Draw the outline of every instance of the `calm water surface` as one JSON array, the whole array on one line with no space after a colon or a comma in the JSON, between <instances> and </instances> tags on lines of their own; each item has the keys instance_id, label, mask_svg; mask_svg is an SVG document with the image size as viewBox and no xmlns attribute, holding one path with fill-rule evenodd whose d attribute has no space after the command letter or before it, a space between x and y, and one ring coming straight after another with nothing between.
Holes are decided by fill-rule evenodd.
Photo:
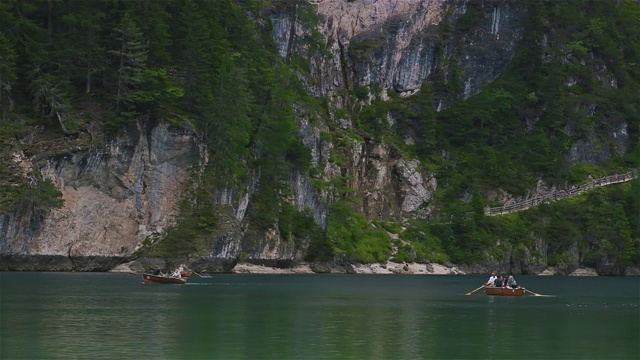
<instances>
[{"instance_id":1,"label":"calm water surface","mask_svg":"<svg viewBox=\"0 0 640 360\"><path fill-rule=\"evenodd\" d=\"M478 287L486 278L479 276L334 275L256 275L236 274L214 275L210 278L192 277L186 285L142 284L141 276L107 273L0 273L0 359L367 359L640 359L640 277L517 277L518 282L534 292L554 296L490 297L479 291L470 296L463 295Z\"/></svg>"}]
</instances>

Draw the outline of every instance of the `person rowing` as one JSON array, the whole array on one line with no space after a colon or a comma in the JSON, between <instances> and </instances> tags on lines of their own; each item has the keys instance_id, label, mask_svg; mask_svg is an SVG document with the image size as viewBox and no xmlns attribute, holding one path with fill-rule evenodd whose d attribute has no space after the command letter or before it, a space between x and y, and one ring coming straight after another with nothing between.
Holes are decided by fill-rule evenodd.
<instances>
[{"instance_id":1,"label":"person rowing","mask_svg":"<svg viewBox=\"0 0 640 360\"><path fill-rule=\"evenodd\" d=\"M154 269L152 271L152 275L159 276L164 276L164 275L160 269L159 265L156 265Z\"/></svg>"},{"instance_id":2,"label":"person rowing","mask_svg":"<svg viewBox=\"0 0 640 360\"><path fill-rule=\"evenodd\" d=\"M495 272L492 272L491 275L488 280L485 284L485 286L493 286L494 282L495 281L497 277Z\"/></svg>"}]
</instances>

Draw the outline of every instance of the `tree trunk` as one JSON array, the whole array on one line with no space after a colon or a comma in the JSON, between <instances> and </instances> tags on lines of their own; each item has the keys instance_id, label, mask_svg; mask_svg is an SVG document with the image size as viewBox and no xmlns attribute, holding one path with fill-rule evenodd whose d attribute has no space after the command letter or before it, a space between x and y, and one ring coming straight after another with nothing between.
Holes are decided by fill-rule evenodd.
<instances>
[{"instance_id":1,"label":"tree trunk","mask_svg":"<svg viewBox=\"0 0 640 360\"><path fill-rule=\"evenodd\" d=\"M90 54L87 60L86 82L86 86L85 91L87 94L90 93L91 89L91 57Z\"/></svg>"},{"instance_id":2,"label":"tree trunk","mask_svg":"<svg viewBox=\"0 0 640 360\"><path fill-rule=\"evenodd\" d=\"M54 5L53 0L49 0L48 3L48 14L47 18L48 26L48 39L50 44L52 40L53 26L53 18L52 20L53 15L52 14Z\"/></svg>"},{"instance_id":3,"label":"tree trunk","mask_svg":"<svg viewBox=\"0 0 640 360\"><path fill-rule=\"evenodd\" d=\"M124 64L124 54L125 40L125 36L123 32L122 37L122 39L120 57L120 62L118 70L117 94L116 101L116 110L115 108L116 113L120 113L120 107L122 92L121 88L122 86L122 71Z\"/></svg>"}]
</instances>

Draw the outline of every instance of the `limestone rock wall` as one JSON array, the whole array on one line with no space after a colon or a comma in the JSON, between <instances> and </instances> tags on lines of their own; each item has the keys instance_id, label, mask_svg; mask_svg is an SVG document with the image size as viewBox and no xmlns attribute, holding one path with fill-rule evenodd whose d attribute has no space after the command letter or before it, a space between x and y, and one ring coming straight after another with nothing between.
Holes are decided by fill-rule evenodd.
<instances>
[{"instance_id":1,"label":"limestone rock wall","mask_svg":"<svg viewBox=\"0 0 640 360\"><path fill-rule=\"evenodd\" d=\"M461 95L465 98L478 93L483 85L494 80L510 61L523 31L526 8L516 1L504 0L482 2L463 0L414 0L396 1L374 0L335 1L331 0L312 0L321 19L318 30L325 36L331 57L312 59L313 68L309 76L317 81L309 81L309 86L315 94L330 97L336 107L342 105L341 99L335 94L341 89L375 85L387 91L394 91L408 96L419 90L423 83L432 81L432 75L437 71L450 75L453 65L461 72L460 86L464 89ZM272 19L274 24L273 35L282 56L288 56L293 52L300 53L306 50L305 46L294 41L309 32L294 21L295 14L276 14ZM454 24L469 11L470 6L478 10L468 16L477 17L478 30L471 32L461 31L446 35L445 25Z\"/></svg>"},{"instance_id":2,"label":"limestone rock wall","mask_svg":"<svg viewBox=\"0 0 640 360\"><path fill-rule=\"evenodd\" d=\"M197 168L207 162L206 152L196 134L164 124L154 125L136 124L120 138L96 149L84 149L51 157L38 170L62 191L65 203L62 209L23 208L0 216L0 271L21 263L24 269L107 270L128 258L147 236L164 233L174 220L178 202L192 180L197 182ZM503 71L512 58L523 31L527 8L514 0L475 1L467 0L309 0L320 18L318 29L330 56L310 56L310 72L300 75L309 92L315 97L327 99L332 111L348 106L344 94L359 88L381 88L379 94L370 90L368 102L376 96L385 99L391 91L410 97L440 74L447 80L454 69L459 75L460 98L467 98L477 93ZM338 117L330 110L328 119L310 119L303 109L295 109L298 115L299 137L311 152L312 165L320 169L322 180L347 179L359 198L362 213L370 219L393 219L401 222L413 218L429 218L433 210L430 204L438 185L433 174L422 168L417 160L404 158L388 145L365 138L343 137L347 144L339 148L321 134L330 128L348 132L353 130L352 120ZM247 183L240 188L214 189L214 202L220 209L220 227L211 237L210 253L192 262L213 271L228 271L242 257L269 266L288 264L303 259L305 245L284 241L276 231L261 234L248 231L246 216L260 174L249 171ZM317 224L326 228L328 204L337 196L329 190L318 191L304 175L294 172L291 176L291 201L299 211L310 209ZM271 14L272 34L282 57L308 53L308 45L299 40L312 33L297 21L295 12ZM625 124L612 124L612 131L619 141L608 147L591 148L592 141L579 142L567 155L569 163L585 162L597 155L607 157L613 152L624 152L628 142ZM455 23L471 15L475 31L457 31ZM453 99L438 98L438 110L446 108ZM330 160L332 155L340 158L340 164ZM39 256L42 263L32 262L33 256Z\"/></svg>"},{"instance_id":3,"label":"limestone rock wall","mask_svg":"<svg viewBox=\"0 0 640 360\"><path fill-rule=\"evenodd\" d=\"M147 128L140 124L127 130L126 135L97 149L63 154L49 158L40 170L44 177L50 179L63 194L64 206L59 209L43 209L23 208L0 217L0 248L3 256L31 255L70 258L86 257L105 258L130 256L144 238L154 233L161 234L172 224L180 197L188 185L189 170L193 166L198 166L200 147L197 137L187 131L170 128L167 124ZM2 261L6 267L9 259Z\"/></svg>"}]
</instances>

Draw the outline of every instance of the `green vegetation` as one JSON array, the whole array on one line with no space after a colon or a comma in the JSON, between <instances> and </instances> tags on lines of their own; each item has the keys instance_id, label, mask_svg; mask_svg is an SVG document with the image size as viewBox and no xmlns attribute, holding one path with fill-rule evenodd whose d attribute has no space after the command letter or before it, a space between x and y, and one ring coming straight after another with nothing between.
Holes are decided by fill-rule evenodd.
<instances>
[{"instance_id":1,"label":"green vegetation","mask_svg":"<svg viewBox=\"0 0 640 360\"><path fill-rule=\"evenodd\" d=\"M429 258L462 263L496 260L508 252L513 257L522 257L527 248L533 257L542 258L547 255L534 252L536 239L545 239L553 245L548 249L556 255L548 259L551 264L561 261L576 239L591 237L583 234L584 224L613 221L619 234L632 234L630 240L624 235L618 241L627 250L637 249L638 231L634 224L626 225L635 213L625 212L627 222L613 218L622 218L622 209L616 208L599 214L605 218L580 218L569 211L583 211L584 205L565 201L552 205L559 218L552 221L535 209L520 215L492 218L482 216L482 207L487 205L482 195L499 187L515 195L523 195L535 186L539 178L562 187L585 183L589 174L598 177L638 167L638 151L632 151L601 165L580 164L567 169L562 158L574 144L586 138L593 140L609 138L617 124L626 123L632 149L638 148L640 110L637 99L640 89L640 25L640 7L634 1L624 0L620 2L577 1L529 1L524 38L507 70L480 93L464 101L451 102L446 110L436 113L433 98L459 99L462 87L459 70L455 64L460 49L451 49L452 57L440 60L449 66L449 73L436 72L432 76L432 86L424 86L418 94L406 99L393 95L389 101L376 99L352 115L359 129L372 139L385 142L401 153L419 158L425 166L437 172L438 184L435 203L441 220L409 228L403 236L405 243L399 245L398 260ZM447 42L455 31L471 32L479 26L481 6L477 3L469 6L466 13L455 23L442 25L440 42ZM358 55L367 54L379 46L370 38L362 38L357 46ZM356 88L354 102L365 100L366 91ZM593 246L579 245L580 253L595 254ZM473 194L473 201L469 203L460 200L462 194ZM597 247L604 250L607 240L601 239ZM543 46L541 41L545 36L553 46ZM408 137L415 140L411 146L403 141ZM529 227L540 228L536 233L528 231ZM387 114L393 118L394 124L387 122Z\"/></svg>"},{"instance_id":2,"label":"green vegetation","mask_svg":"<svg viewBox=\"0 0 640 360\"><path fill-rule=\"evenodd\" d=\"M442 239L434 235L437 231L435 226L424 223L417 222L412 224L404 231L400 234L400 238L404 243L397 243L398 251L393 260L399 262L403 262L428 261L442 263L449 262L450 260L443 247L443 241L448 239Z\"/></svg>"},{"instance_id":3,"label":"green vegetation","mask_svg":"<svg viewBox=\"0 0 640 360\"><path fill-rule=\"evenodd\" d=\"M391 253L391 245L387 232L373 227L362 214L354 210L352 201L345 199L331 204L329 211L327 238L335 253L343 254L352 261L363 262L382 262L387 260Z\"/></svg>"},{"instance_id":4,"label":"green vegetation","mask_svg":"<svg viewBox=\"0 0 640 360\"><path fill-rule=\"evenodd\" d=\"M418 94L409 98L392 97L390 101L375 100L356 115L360 128L376 139L388 142L406 154L416 156L439 169L439 184L444 185L438 197L439 202L446 204L471 187L480 191L501 188L513 194L521 194L533 187L539 177L553 183L572 185L585 180L588 173L604 175L636 166L634 158L622 158L613 166L593 167L585 174L586 165L579 165L583 170L563 168L563 155L578 141L586 137L603 138L613 131L612 127L624 120L629 126L627 130L634 147L640 134L638 121L629 120L640 118L640 108L635 98L640 91L640 42L638 26L639 7L631 1L622 1L620 6L607 2L579 1L530 1L524 40L506 71L480 93L464 101L452 103L448 109L435 114L432 96L456 98L460 95L454 85L443 86L436 80L445 75L447 84L456 84L455 74L434 74L434 87L424 86ZM470 31L476 24L477 3L458 21L456 29ZM538 40L550 35L554 47L543 47ZM415 146L405 146L402 140L407 136L415 139ZM393 117L396 125L390 126L386 120L387 113ZM613 69L607 73L597 71L603 66ZM603 32L614 36L602 36Z\"/></svg>"},{"instance_id":5,"label":"green vegetation","mask_svg":"<svg viewBox=\"0 0 640 360\"><path fill-rule=\"evenodd\" d=\"M181 206L180 222L155 249L164 254L180 254L201 251L206 238L217 225L211 194L213 188L241 188L248 179L248 170L260 174L260 181L249 214L253 226L261 230L278 227L294 238L302 233L290 223L302 215L288 208L289 178L291 171L308 172L310 154L297 138L293 105L318 109L317 101L303 94L293 71L306 65L304 61L279 58L268 29L257 29L251 18L260 18L270 11L295 11L299 22L311 28L316 20L311 5L304 1L277 3L255 0L239 2L228 0L204 1L168 1L64 0L43 3L8 0L0 2L0 107L2 111L0 141L4 153L10 153L14 139L31 134L36 126L43 129L50 139L63 136L77 138L90 131L92 138L108 140L134 122L152 123L163 121L196 129L203 137L209 151L209 164L198 187ZM5 211L20 201L31 201L44 206L58 203L51 200L45 182L34 188L11 176L15 173L7 156L0 163L8 171L2 173L0 204ZM309 46L309 51L318 51L318 33L312 32L310 36L297 39Z\"/></svg>"},{"instance_id":6,"label":"green vegetation","mask_svg":"<svg viewBox=\"0 0 640 360\"><path fill-rule=\"evenodd\" d=\"M16 186L4 185L0 185L0 213L20 206L33 207L37 206L44 208L50 207L61 208L65 202L61 199L62 193L48 180L40 180L36 185L22 184Z\"/></svg>"},{"instance_id":7,"label":"green vegetation","mask_svg":"<svg viewBox=\"0 0 640 360\"><path fill-rule=\"evenodd\" d=\"M111 139L136 121L151 125L163 121L197 131L207 145L209 161L193 190L181 204L179 221L162 240L148 239L143 250L163 257L207 252L210 238L221 227L220 214L213 203L215 189L244 189L253 174L258 175L247 216L250 231L257 233L277 229L284 240L310 244L307 260L326 260L339 253L354 261L385 261L393 251L389 233L398 234L396 261L428 261L470 263L501 259L506 253L519 262L528 256L563 265L577 246L583 264L594 264L606 258L619 264L639 264L638 181L512 215L488 218L484 216L485 194L498 188L522 196L541 179L560 186L579 184L590 174L596 177L638 166L640 67L640 6L633 1L524 0L528 11L522 42L507 70L475 96L461 102L461 70L457 64L462 50L453 40L457 33L480 31L483 4L470 3L465 14L427 35L434 38L439 68L417 94L406 99L392 93L388 101L381 100L382 88L358 86L338 92L345 104L330 117L328 101L311 98L298 79L307 74L311 57L327 55L324 43L315 29L298 36L287 49L277 49L272 39L270 13L296 14L297 26L314 29L317 21L309 1L213 0L120 1L116 0L59 0L44 2L1 0L0 15L0 212L21 206L61 207L60 194L47 180L28 181L9 159L16 148L40 158L64 150L59 138L81 139L87 146ZM373 223L362 215L347 174L327 181L321 176L322 166L311 168L311 154L297 137L295 109L308 111L307 118L351 120L355 128L346 130L328 120L321 139L332 143L329 162L342 167L355 141L388 144L395 153L419 159L424 167L436 172L438 183L432 221L410 223L404 230L393 221ZM567 169L562 157L582 139L605 141L624 122L633 150L601 165L579 164ZM308 175L318 190L326 191L335 202L329 204L326 230L317 226L308 212L299 212L290 203L292 192L290 181L293 171ZM370 62L383 50L387 37L372 32L353 38L347 53L353 61ZM393 19L384 28L391 34L400 29L399 19ZM440 99L448 108L435 112ZM543 251L537 247L542 239L548 248ZM28 140L40 135L38 142Z\"/></svg>"},{"instance_id":8,"label":"green vegetation","mask_svg":"<svg viewBox=\"0 0 640 360\"><path fill-rule=\"evenodd\" d=\"M423 260L471 264L501 260L505 256L512 261L523 261L527 252L532 259L545 260L549 265L558 266L569 263L572 249L579 250L580 263L586 266L594 266L600 262L608 262L623 266L630 266L640 263L640 196L640 180L636 179L630 183L597 189L586 194L503 216L487 217L474 216L464 212L465 203L461 203L457 213L453 214L449 222L415 222L399 236L408 244L400 247L396 259L400 261Z\"/></svg>"}]
</instances>

